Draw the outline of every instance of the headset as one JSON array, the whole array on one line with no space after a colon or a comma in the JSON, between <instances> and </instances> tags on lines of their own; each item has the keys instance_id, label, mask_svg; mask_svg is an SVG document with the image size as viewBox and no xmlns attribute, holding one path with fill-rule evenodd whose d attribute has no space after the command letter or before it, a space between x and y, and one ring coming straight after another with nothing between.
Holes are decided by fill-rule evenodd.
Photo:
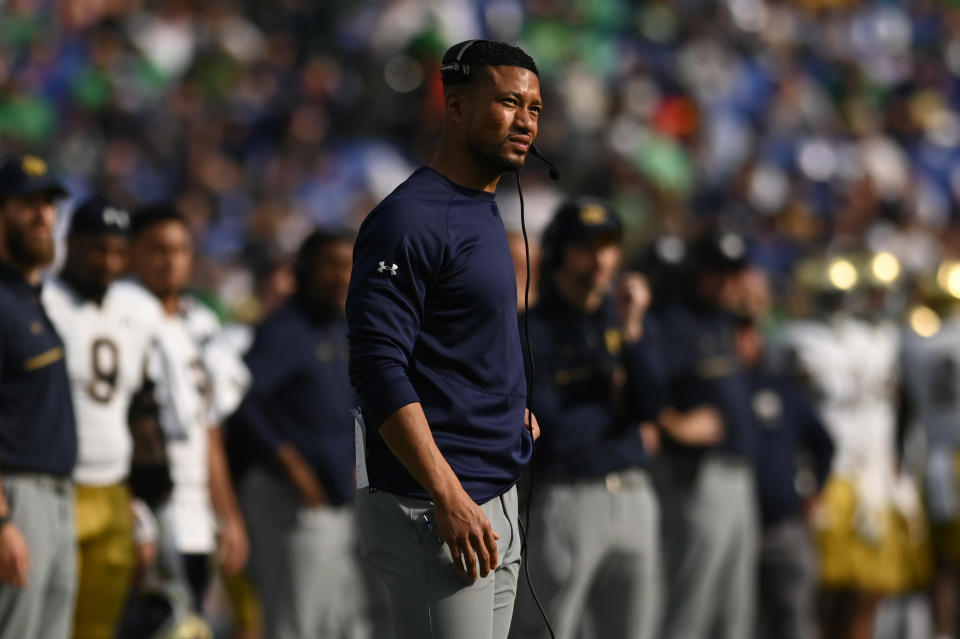
<instances>
[{"instance_id":1,"label":"headset","mask_svg":"<svg viewBox=\"0 0 960 639\"><path fill-rule=\"evenodd\" d=\"M464 54L478 40L470 40L465 43L463 47L459 50L454 61L442 65L440 69L441 75L445 83L450 84L451 80L455 83L464 82L469 79L471 73L471 69L469 65L461 61ZM458 79L454 76L460 76Z\"/></svg>"}]
</instances>

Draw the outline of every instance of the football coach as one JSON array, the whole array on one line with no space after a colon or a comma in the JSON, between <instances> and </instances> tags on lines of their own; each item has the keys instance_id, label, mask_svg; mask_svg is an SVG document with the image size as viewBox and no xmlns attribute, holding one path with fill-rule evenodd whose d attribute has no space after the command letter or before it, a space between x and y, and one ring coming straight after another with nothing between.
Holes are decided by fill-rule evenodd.
<instances>
[{"instance_id":1,"label":"football coach","mask_svg":"<svg viewBox=\"0 0 960 639\"><path fill-rule=\"evenodd\" d=\"M363 558L387 588L397 639L502 639L508 634L517 588L521 548L516 483L530 458L538 426L525 420L526 382L517 318L516 280L506 234L493 194L503 172L521 169L536 136L542 106L538 70L532 58L520 49L498 41L472 40L452 46L443 57L444 117L438 151L429 166L419 168L367 216L358 233L346 311L349 330L350 378L360 400L360 425L365 431L365 455L358 455L358 518Z\"/></svg>"}]
</instances>

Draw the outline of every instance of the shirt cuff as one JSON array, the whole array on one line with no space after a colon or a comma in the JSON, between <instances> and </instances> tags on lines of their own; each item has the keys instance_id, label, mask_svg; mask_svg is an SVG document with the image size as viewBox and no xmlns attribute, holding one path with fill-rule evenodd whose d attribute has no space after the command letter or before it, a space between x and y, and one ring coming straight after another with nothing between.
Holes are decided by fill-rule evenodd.
<instances>
[{"instance_id":1,"label":"shirt cuff","mask_svg":"<svg viewBox=\"0 0 960 639\"><path fill-rule=\"evenodd\" d=\"M383 422L399 409L407 405L421 401L408 377L404 376L381 384L370 384L363 395L362 412L364 420L368 428L378 430Z\"/></svg>"}]
</instances>

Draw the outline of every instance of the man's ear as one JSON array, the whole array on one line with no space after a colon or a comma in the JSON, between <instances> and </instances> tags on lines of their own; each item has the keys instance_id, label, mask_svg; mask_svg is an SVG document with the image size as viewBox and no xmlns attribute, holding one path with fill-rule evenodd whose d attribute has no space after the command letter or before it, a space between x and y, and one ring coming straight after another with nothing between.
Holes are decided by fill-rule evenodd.
<instances>
[{"instance_id":1,"label":"man's ear","mask_svg":"<svg viewBox=\"0 0 960 639\"><path fill-rule=\"evenodd\" d=\"M451 122L457 124L464 122L467 118L469 107L469 100L466 92L458 88L446 91L444 97L444 108L447 119Z\"/></svg>"}]
</instances>

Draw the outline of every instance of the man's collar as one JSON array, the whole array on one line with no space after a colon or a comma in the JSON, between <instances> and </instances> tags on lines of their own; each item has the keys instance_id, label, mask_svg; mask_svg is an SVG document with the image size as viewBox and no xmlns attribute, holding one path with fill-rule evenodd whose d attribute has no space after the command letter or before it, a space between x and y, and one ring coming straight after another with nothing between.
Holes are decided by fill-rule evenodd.
<instances>
[{"instance_id":1,"label":"man's collar","mask_svg":"<svg viewBox=\"0 0 960 639\"><path fill-rule=\"evenodd\" d=\"M0 260L0 281L14 292L22 297L39 297L42 287L42 282L36 286L30 283L22 273L14 268L7 262Z\"/></svg>"},{"instance_id":2,"label":"man's collar","mask_svg":"<svg viewBox=\"0 0 960 639\"><path fill-rule=\"evenodd\" d=\"M612 308L613 302L613 297L611 292L605 293L599 306L594 311L587 311L582 308L575 305L568 300L561 294L552 277L544 278L541 288L539 300L537 306L553 307L556 310L562 310L575 315L586 317L592 317L606 313Z\"/></svg>"},{"instance_id":3,"label":"man's collar","mask_svg":"<svg viewBox=\"0 0 960 639\"><path fill-rule=\"evenodd\" d=\"M335 321L344 315L326 309L318 308L310 303L302 294L295 293L290 297L290 302L298 309L301 314L307 318L310 323L320 326L328 324Z\"/></svg>"}]
</instances>

